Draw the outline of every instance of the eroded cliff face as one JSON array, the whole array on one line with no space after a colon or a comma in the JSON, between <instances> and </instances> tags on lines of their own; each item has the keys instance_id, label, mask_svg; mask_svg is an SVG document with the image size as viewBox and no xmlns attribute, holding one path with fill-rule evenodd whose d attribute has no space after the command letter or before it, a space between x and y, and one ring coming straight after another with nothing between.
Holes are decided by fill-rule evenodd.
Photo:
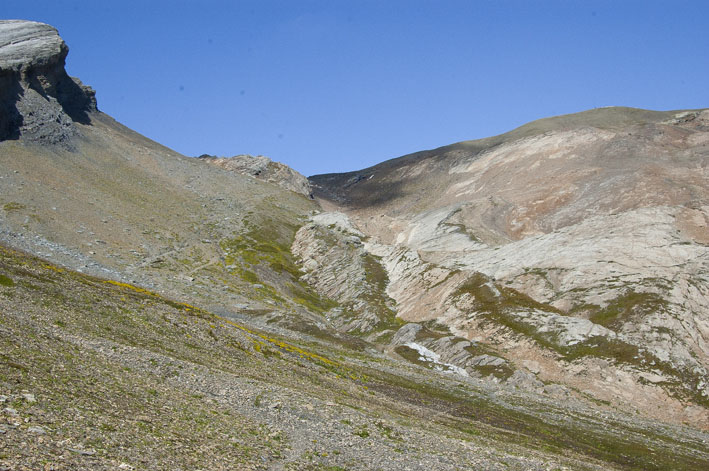
<instances>
[{"instance_id":1,"label":"eroded cliff face","mask_svg":"<svg viewBox=\"0 0 709 471\"><path fill-rule=\"evenodd\" d=\"M90 121L89 113L96 110L95 92L77 79L69 77L64 68L68 48L55 29L47 24L18 20L0 20L0 141L22 137L25 142L72 147L71 140L78 132L75 122L86 124Z\"/></svg>"},{"instance_id":2,"label":"eroded cliff face","mask_svg":"<svg viewBox=\"0 0 709 471\"><path fill-rule=\"evenodd\" d=\"M662 112L609 108L539 121L500 136L406 156L351 174L317 176L310 178L318 198L347 216L353 228L364 235L364 250L378 259L389 277L385 293L394 300L397 318L434 331L435 336L408 326L405 335L395 334L390 348L403 356L433 364L426 357L461 368L471 375L486 373L491 381L505 381L542 391L539 381L561 385L554 393L574 391L625 407L636 407L651 415L709 425L709 295L707 229L709 218L709 110ZM500 359L495 370L471 368L483 353ZM475 350L463 341L485 348Z\"/></svg>"}]
</instances>

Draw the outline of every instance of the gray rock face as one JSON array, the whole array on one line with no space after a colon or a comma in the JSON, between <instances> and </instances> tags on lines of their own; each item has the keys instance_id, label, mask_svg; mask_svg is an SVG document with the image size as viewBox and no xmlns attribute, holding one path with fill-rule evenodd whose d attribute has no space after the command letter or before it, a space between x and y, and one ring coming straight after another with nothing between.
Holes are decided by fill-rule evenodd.
<instances>
[{"instance_id":1,"label":"gray rock face","mask_svg":"<svg viewBox=\"0 0 709 471\"><path fill-rule=\"evenodd\" d=\"M45 67L63 61L68 52L68 48L55 29L47 24L20 20L6 20L0 22L0 69L20 71L36 67Z\"/></svg>"},{"instance_id":2,"label":"gray rock face","mask_svg":"<svg viewBox=\"0 0 709 471\"><path fill-rule=\"evenodd\" d=\"M387 281L383 269L377 260L365 251L362 239L363 234L352 226L343 213L326 213L313 216L310 223L303 226L297 231L291 250L293 254L301 260L305 274L301 279L315 289L320 295L337 301L341 306L328 313L328 320L340 330L348 332L358 332L376 336L386 329L394 315L393 302L385 293Z\"/></svg>"},{"instance_id":3,"label":"gray rock face","mask_svg":"<svg viewBox=\"0 0 709 471\"><path fill-rule=\"evenodd\" d=\"M58 145L71 149L71 138L79 133L74 123L89 124L89 113L96 110L95 92L77 79L68 76L64 68L68 48L54 27L41 23L19 20L0 20L0 140L17 139L47 145Z\"/></svg>"},{"instance_id":4,"label":"gray rock face","mask_svg":"<svg viewBox=\"0 0 709 471\"><path fill-rule=\"evenodd\" d=\"M307 196L311 196L311 189L310 184L306 177L286 165L279 162L274 162L269 158L264 156L238 155L231 157L216 157L205 154L199 157L199 158L206 162L224 169L250 176L254 178L276 184L288 190Z\"/></svg>"}]
</instances>

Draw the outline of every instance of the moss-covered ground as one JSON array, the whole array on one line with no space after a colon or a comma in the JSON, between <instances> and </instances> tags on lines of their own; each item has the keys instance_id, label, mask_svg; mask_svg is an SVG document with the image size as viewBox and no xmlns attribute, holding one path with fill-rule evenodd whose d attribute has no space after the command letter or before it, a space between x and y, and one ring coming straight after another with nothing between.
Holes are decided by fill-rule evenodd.
<instances>
[{"instance_id":1,"label":"moss-covered ground","mask_svg":"<svg viewBox=\"0 0 709 471\"><path fill-rule=\"evenodd\" d=\"M272 221L266 221L260 226L249 226L245 232L237 234L232 238L220 240L220 245L225 255L224 262L231 274L236 276L254 289L257 298L273 300L280 305L299 306L311 312L323 314L338 305L335 301L322 297L306 283L300 279L303 275L290 250L297 226L279 223Z\"/></svg>"}]
</instances>

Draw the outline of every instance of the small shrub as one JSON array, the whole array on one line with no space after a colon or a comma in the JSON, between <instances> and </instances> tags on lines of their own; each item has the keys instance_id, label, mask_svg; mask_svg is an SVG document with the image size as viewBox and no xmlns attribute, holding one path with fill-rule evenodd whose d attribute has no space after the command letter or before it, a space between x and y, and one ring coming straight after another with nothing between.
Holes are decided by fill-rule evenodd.
<instances>
[{"instance_id":1,"label":"small shrub","mask_svg":"<svg viewBox=\"0 0 709 471\"><path fill-rule=\"evenodd\" d=\"M0 285L8 287L11 287L15 285L14 281L10 278L4 275L1 275L0 273Z\"/></svg>"},{"instance_id":2,"label":"small shrub","mask_svg":"<svg viewBox=\"0 0 709 471\"><path fill-rule=\"evenodd\" d=\"M25 205L15 202L7 202L3 207L4 210L8 212L17 211L24 209L25 209Z\"/></svg>"}]
</instances>

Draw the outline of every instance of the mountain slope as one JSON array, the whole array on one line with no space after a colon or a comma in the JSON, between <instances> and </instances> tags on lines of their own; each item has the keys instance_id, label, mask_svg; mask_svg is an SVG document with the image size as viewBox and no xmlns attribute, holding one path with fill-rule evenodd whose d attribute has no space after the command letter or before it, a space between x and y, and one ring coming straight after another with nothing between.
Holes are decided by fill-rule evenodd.
<instances>
[{"instance_id":1,"label":"mountain slope","mask_svg":"<svg viewBox=\"0 0 709 471\"><path fill-rule=\"evenodd\" d=\"M4 425L0 425L0 465L7 469L33 469L39 466L67 469L345 469L548 469L548 465L578 469L703 469L709 457L702 441L707 435L685 428L658 425L608 411L601 413L574 401L563 404L458 380L448 375L425 374L380 355L358 354L335 344L314 344L284 339L131 285L72 272L0 246L0 398Z\"/></svg>"},{"instance_id":2,"label":"mountain slope","mask_svg":"<svg viewBox=\"0 0 709 471\"><path fill-rule=\"evenodd\" d=\"M544 381L558 382L619 406L636 407L652 415L709 426L707 411L709 350L709 287L707 283L709 202L709 110L656 112L624 108L607 108L537 121L500 136L456 144L395 159L358 172L310 177L315 193L325 207L345 212L354 228L367 238L366 251L382 259L390 281L385 293L395 300L397 316L407 322L437 322L442 333L488 346L503 361ZM473 371L471 363L480 354L453 363ZM455 355L446 344L437 348L443 356Z\"/></svg>"},{"instance_id":3,"label":"mountain slope","mask_svg":"<svg viewBox=\"0 0 709 471\"><path fill-rule=\"evenodd\" d=\"M0 240L82 271L134 283L227 313L283 311L282 320L290 314L304 329L321 318L309 309L320 309L321 300L300 280L289 249L296 230L317 206L309 197L237 172L227 171L198 159L184 157L124 127L96 109L96 102L61 94L61 84L71 80L63 70L67 47L51 26L32 23L3 22L5 38L23 32L19 40L3 39L15 49L0 48L0 70L18 94L9 98L2 115L16 115L15 128L0 144L0 175L2 183L0 198ZM16 45L24 45L25 65L17 65ZM27 127L31 121L33 130L52 132L51 139L39 136ZM67 126L62 132L52 130L58 119Z\"/></svg>"},{"instance_id":4,"label":"mountain slope","mask_svg":"<svg viewBox=\"0 0 709 471\"><path fill-rule=\"evenodd\" d=\"M63 71L68 49L53 27L32 22L0 21L0 143L0 398L5 426L0 427L0 467L17 469L53 466L71 469L449 469L704 469L707 464L704 342L705 263L700 216L705 206L695 203L678 233L678 206L642 206L627 197L629 211L571 218L563 200L516 232L506 218L511 205L480 206L491 187L514 193L514 184L484 171L502 162L504 174L525 161L524 177L552 142L564 147L559 164L584 144L554 133L603 133L622 133L628 125L683 134L679 152L667 150L668 162L691 165L701 154L705 115L616 110L542 121L502 137L457 146L452 154L431 152L383 164L374 175L339 189L351 176L312 179L319 194L339 196L313 201L302 176L280 164L244 156L232 159L188 158L135 133L98 110L93 91ZM703 180L692 183L682 172L675 180L662 176L663 188L686 187L702 201ZM376 180L380 184L358 194L361 185ZM661 200L683 204L686 194ZM557 213L564 224L546 227ZM620 260L617 248L634 248ZM650 329L635 328L641 315ZM347 201L341 212L324 212ZM430 178L412 178L420 170Z\"/></svg>"},{"instance_id":5,"label":"mountain slope","mask_svg":"<svg viewBox=\"0 0 709 471\"><path fill-rule=\"evenodd\" d=\"M372 208L385 215L412 214L464 202L470 207L475 201L483 238L515 240L528 235L544 233L572 224L591 214L610 213L650 205L682 205L706 198L706 182L702 170L706 165L709 113L700 111L656 112L626 108L603 108L566 116L539 120L499 136L455 144L394 159L361 171L310 177L317 195L352 210Z\"/></svg>"}]
</instances>

